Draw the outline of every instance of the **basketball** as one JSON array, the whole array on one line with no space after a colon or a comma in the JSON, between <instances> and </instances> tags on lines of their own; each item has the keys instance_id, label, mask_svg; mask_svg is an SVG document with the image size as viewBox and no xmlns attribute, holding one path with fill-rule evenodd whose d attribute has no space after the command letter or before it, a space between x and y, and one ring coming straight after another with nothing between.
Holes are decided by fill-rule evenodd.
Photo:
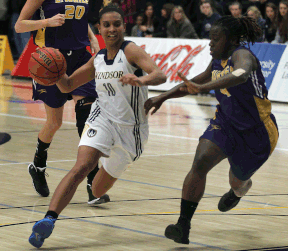
<instances>
[{"instance_id":1,"label":"basketball","mask_svg":"<svg viewBox=\"0 0 288 251\"><path fill-rule=\"evenodd\" d=\"M64 57L60 51L50 47L45 47L38 49L32 53L28 66L29 71L31 78L35 80L39 84L46 86L54 85L61 77L65 72L66 74L67 66L66 61Z\"/></svg>"}]
</instances>

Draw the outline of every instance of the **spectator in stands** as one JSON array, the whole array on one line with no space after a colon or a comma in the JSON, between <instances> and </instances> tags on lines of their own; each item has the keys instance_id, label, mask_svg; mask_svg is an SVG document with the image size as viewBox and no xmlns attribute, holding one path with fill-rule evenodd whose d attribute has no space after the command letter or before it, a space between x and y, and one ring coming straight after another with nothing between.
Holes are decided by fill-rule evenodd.
<instances>
[{"instance_id":1,"label":"spectator in stands","mask_svg":"<svg viewBox=\"0 0 288 251\"><path fill-rule=\"evenodd\" d=\"M263 33L263 36L258 38L256 41L257 42L263 42L264 40L264 32L266 20L262 18L262 16L260 10L255 6L250 6L247 11L247 16L253 18L261 28Z\"/></svg>"},{"instance_id":2,"label":"spectator in stands","mask_svg":"<svg viewBox=\"0 0 288 251\"><path fill-rule=\"evenodd\" d=\"M242 15L242 6L240 2L234 2L229 5L229 10L232 16L236 18L241 17Z\"/></svg>"},{"instance_id":3,"label":"spectator in stands","mask_svg":"<svg viewBox=\"0 0 288 251\"><path fill-rule=\"evenodd\" d=\"M144 19L142 27L141 25L141 29L143 32L145 37L152 37L155 30L156 31L158 28L159 24L159 20L154 14L153 4L150 2L149 1L146 5L146 7L144 13Z\"/></svg>"},{"instance_id":4,"label":"spectator in stands","mask_svg":"<svg viewBox=\"0 0 288 251\"><path fill-rule=\"evenodd\" d=\"M277 6L274 4L269 2L269 3L266 4L265 13L266 18L266 22L264 30L265 40L266 41L270 43L275 39L275 37L277 29L277 17L278 13Z\"/></svg>"},{"instance_id":5,"label":"spectator in stands","mask_svg":"<svg viewBox=\"0 0 288 251\"><path fill-rule=\"evenodd\" d=\"M172 11L174 7L174 4L169 3L165 3L167 4L164 4L161 10L161 17L159 21L159 25L157 31L156 29L152 37L161 37L166 38L167 36L167 24L170 19Z\"/></svg>"},{"instance_id":6,"label":"spectator in stands","mask_svg":"<svg viewBox=\"0 0 288 251\"><path fill-rule=\"evenodd\" d=\"M203 20L205 19L205 15L200 11L198 11L202 2L206 0L181 0L180 4L184 10L184 11L186 15L194 26L195 30L199 37L201 36L202 24ZM218 1L214 0L210 0L212 9L218 12L221 16L224 15L224 11L223 6L227 5L226 4L223 0Z\"/></svg>"},{"instance_id":7,"label":"spectator in stands","mask_svg":"<svg viewBox=\"0 0 288 251\"><path fill-rule=\"evenodd\" d=\"M132 27L131 36L136 37L143 37L143 32L140 27L141 27L141 26L143 23L143 15L141 14L139 14L136 19L136 25L135 25Z\"/></svg>"},{"instance_id":8,"label":"spectator in stands","mask_svg":"<svg viewBox=\"0 0 288 251\"><path fill-rule=\"evenodd\" d=\"M197 40L198 36L192 24L185 14L183 8L180 6L175 6L171 14L171 17L167 24L167 37L170 38L193 38Z\"/></svg>"},{"instance_id":9,"label":"spectator in stands","mask_svg":"<svg viewBox=\"0 0 288 251\"><path fill-rule=\"evenodd\" d=\"M205 18L202 24L201 37L201 38L208 39L209 39L209 35L212 24L217 20L221 18L221 16L213 9L212 4L210 0L204 0L206 1L201 1L200 7L200 11L205 15Z\"/></svg>"},{"instance_id":10,"label":"spectator in stands","mask_svg":"<svg viewBox=\"0 0 288 251\"><path fill-rule=\"evenodd\" d=\"M254 5L260 10L262 17L265 16L266 12L266 4L272 2L270 3L274 3L276 6L276 4L278 5L280 0L258 0L254 2L251 3Z\"/></svg>"},{"instance_id":11,"label":"spectator in stands","mask_svg":"<svg viewBox=\"0 0 288 251\"><path fill-rule=\"evenodd\" d=\"M117 6L123 10L125 16L124 17L124 22L126 25L126 31L129 36L131 33L132 28L134 25L134 20L133 15L134 17L137 12L138 2L142 2L141 1L131 0L125 0L127 1L119 0L104 0L104 6L105 6L111 2L115 4L117 4Z\"/></svg>"},{"instance_id":12,"label":"spectator in stands","mask_svg":"<svg viewBox=\"0 0 288 251\"><path fill-rule=\"evenodd\" d=\"M278 23L278 27L275 38L272 42L273 43L281 43L288 44L288 1L286 0L282 0L279 4Z\"/></svg>"}]
</instances>

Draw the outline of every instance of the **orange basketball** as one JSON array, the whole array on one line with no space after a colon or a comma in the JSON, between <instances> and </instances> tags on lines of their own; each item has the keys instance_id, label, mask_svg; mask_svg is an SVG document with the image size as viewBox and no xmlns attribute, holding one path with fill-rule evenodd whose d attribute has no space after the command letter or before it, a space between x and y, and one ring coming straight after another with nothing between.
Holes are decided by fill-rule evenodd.
<instances>
[{"instance_id":1,"label":"orange basketball","mask_svg":"<svg viewBox=\"0 0 288 251\"><path fill-rule=\"evenodd\" d=\"M60 51L50 47L44 47L37 50L31 54L30 60L28 64L28 68L30 73L30 76L38 83L45 86L54 85L61 77L65 72L66 74L67 66L66 61L64 57Z\"/></svg>"}]
</instances>

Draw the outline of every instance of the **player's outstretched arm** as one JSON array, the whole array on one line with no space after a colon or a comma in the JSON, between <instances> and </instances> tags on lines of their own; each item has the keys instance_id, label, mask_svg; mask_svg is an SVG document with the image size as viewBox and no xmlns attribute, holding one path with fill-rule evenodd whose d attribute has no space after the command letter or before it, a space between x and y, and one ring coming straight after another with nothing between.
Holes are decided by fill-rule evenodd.
<instances>
[{"instance_id":1,"label":"player's outstretched arm","mask_svg":"<svg viewBox=\"0 0 288 251\"><path fill-rule=\"evenodd\" d=\"M125 50L125 54L128 61L131 65L136 65L141 69L147 73L148 75L143 76L136 79L136 78L132 76L134 74L128 74L122 77L120 80L123 84L129 84L141 86L145 85L158 85L163 83L166 82L166 77L165 75L146 52L141 48L133 43L129 43L126 47Z\"/></svg>"},{"instance_id":2,"label":"player's outstretched arm","mask_svg":"<svg viewBox=\"0 0 288 251\"><path fill-rule=\"evenodd\" d=\"M252 71L256 70L258 66L255 58L248 50L244 49L239 49L241 50L238 50L234 53L233 54L231 58L233 65L234 63L233 71L230 73L216 80L209 82L200 86L200 92L203 91L217 90L220 89L227 88L241 84L246 82L250 75Z\"/></svg>"},{"instance_id":3,"label":"player's outstretched arm","mask_svg":"<svg viewBox=\"0 0 288 251\"><path fill-rule=\"evenodd\" d=\"M99 52L100 48L99 43L92 30L90 27L89 23L88 25L88 36L90 41L90 45L92 54L95 54Z\"/></svg>"},{"instance_id":4,"label":"player's outstretched arm","mask_svg":"<svg viewBox=\"0 0 288 251\"><path fill-rule=\"evenodd\" d=\"M94 79L95 77L94 59L96 55L94 55L88 62L81 67L76 70L73 74L68 77L68 75L64 74L56 83L58 87L62 93L69 93L77 88Z\"/></svg>"},{"instance_id":5,"label":"player's outstretched arm","mask_svg":"<svg viewBox=\"0 0 288 251\"><path fill-rule=\"evenodd\" d=\"M182 83L167 91L157 96L149 98L145 103L144 106L145 112L147 116L147 114L153 107L154 109L151 113L152 116L162 105L167 99L183 97L189 94L188 90L186 88L185 82ZM186 79L184 76L183 77Z\"/></svg>"},{"instance_id":6,"label":"player's outstretched arm","mask_svg":"<svg viewBox=\"0 0 288 251\"><path fill-rule=\"evenodd\" d=\"M204 72L201 73L190 80L187 80L185 76L182 73L178 72L178 76L183 80L183 82L166 92L160 95L164 100L163 102L168 99L175 98L177 98L185 96L189 94L193 94L198 92L194 91L195 92L189 92L185 83L190 82L192 82L197 85L201 85L211 81L212 69L212 59L210 63L207 67Z\"/></svg>"},{"instance_id":7,"label":"player's outstretched arm","mask_svg":"<svg viewBox=\"0 0 288 251\"><path fill-rule=\"evenodd\" d=\"M30 20L33 15L40 7L45 0L27 0L21 11L21 12L17 21L14 28L17 33L22 33L36 30L41 29L47 27L53 27L62 26L65 22L65 15L63 14L58 14L54 16L51 18L39 20Z\"/></svg>"},{"instance_id":8,"label":"player's outstretched arm","mask_svg":"<svg viewBox=\"0 0 288 251\"><path fill-rule=\"evenodd\" d=\"M199 86L208 82L211 81L212 67L212 60L205 71L196 76L192 79L190 81L186 79L186 78L182 73L178 73L178 75L183 81L182 83L167 91L158 96L150 98L146 101L144 106L146 114L148 114L149 110L153 108L154 106L154 109L151 114L151 115L155 113L161 106L164 101L168 99L182 97L187 95L190 94L198 93L199 91L198 86ZM188 84L192 84L193 86L188 89L187 83Z\"/></svg>"}]
</instances>

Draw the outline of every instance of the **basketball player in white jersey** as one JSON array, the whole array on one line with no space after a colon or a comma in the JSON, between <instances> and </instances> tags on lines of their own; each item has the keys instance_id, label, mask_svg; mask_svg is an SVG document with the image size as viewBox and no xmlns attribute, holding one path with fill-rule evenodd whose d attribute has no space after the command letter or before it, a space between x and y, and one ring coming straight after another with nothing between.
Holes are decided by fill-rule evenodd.
<instances>
[{"instance_id":1,"label":"basketball player in white jersey","mask_svg":"<svg viewBox=\"0 0 288 251\"><path fill-rule=\"evenodd\" d=\"M29 242L37 248L41 247L45 239L49 237L52 232L57 217L68 204L72 198L78 186L84 179L100 159L103 165L95 176L92 185L93 195L99 198L107 192L126 169L129 164L138 159L143 151L148 138L148 123L143 106L148 97L148 85L156 85L166 82L166 77L146 52L132 42L124 41L124 12L114 6L108 6L103 8L99 14L100 24L98 28L106 44L106 49L101 50L88 62L68 77L66 74L56 83L60 90L68 93L95 78L96 82L96 90L99 97L92 106L90 114L80 140L76 164L62 180L56 189L50 203L49 210L43 219L34 224Z\"/></svg>"}]
</instances>

